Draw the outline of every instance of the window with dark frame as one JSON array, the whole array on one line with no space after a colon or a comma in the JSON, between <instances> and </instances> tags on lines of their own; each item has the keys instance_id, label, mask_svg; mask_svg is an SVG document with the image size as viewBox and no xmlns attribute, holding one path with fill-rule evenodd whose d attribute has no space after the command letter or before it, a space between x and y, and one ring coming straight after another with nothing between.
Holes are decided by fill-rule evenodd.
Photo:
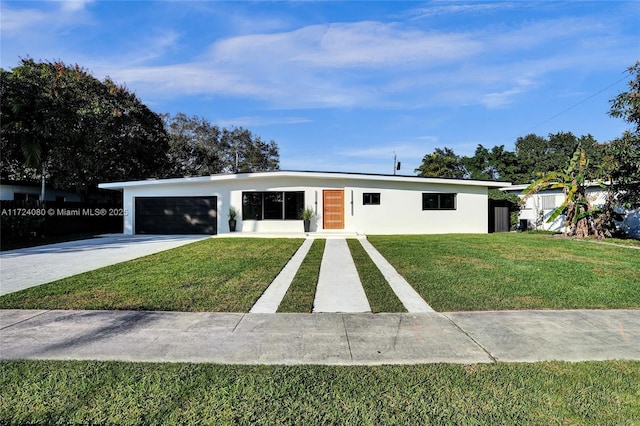
<instances>
[{"instance_id":1,"label":"window with dark frame","mask_svg":"<svg viewBox=\"0 0 640 426\"><path fill-rule=\"evenodd\" d=\"M301 220L304 207L304 191L292 191L288 192L278 191L271 191L267 192L242 192L242 218L246 220Z\"/></svg>"},{"instance_id":2,"label":"window with dark frame","mask_svg":"<svg viewBox=\"0 0 640 426\"><path fill-rule=\"evenodd\" d=\"M422 210L456 210L456 193L422 193Z\"/></svg>"},{"instance_id":3,"label":"window with dark frame","mask_svg":"<svg viewBox=\"0 0 640 426\"><path fill-rule=\"evenodd\" d=\"M380 205L380 193L363 193L363 205Z\"/></svg>"}]
</instances>

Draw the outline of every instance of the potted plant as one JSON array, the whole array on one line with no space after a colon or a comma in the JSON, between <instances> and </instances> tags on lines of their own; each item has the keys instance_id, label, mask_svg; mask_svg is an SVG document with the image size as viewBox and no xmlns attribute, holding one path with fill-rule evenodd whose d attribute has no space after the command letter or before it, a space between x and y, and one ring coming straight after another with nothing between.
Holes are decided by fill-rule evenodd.
<instances>
[{"instance_id":1,"label":"potted plant","mask_svg":"<svg viewBox=\"0 0 640 426\"><path fill-rule=\"evenodd\" d=\"M236 223L237 225L236 217L238 216L238 212L236 208L234 207L230 207L228 212L229 222L228 220L230 232L235 232L236 230Z\"/></svg>"},{"instance_id":2,"label":"potted plant","mask_svg":"<svg viewBox=\"0 0 640 426\"><path fill-rule=\"evenodd\" d=\"M312 208L307 207L303 210L302 215L304 227L304 232L310 232L310 224L311 220L314 215L314 212Z\"/></svg>"}]
</instances>

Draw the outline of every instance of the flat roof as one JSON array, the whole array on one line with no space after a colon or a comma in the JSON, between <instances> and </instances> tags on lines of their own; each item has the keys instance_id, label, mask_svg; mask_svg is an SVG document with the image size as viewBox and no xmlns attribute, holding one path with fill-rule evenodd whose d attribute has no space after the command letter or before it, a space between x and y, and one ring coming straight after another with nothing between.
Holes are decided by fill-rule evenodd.
<instances>
[{"instance_id":1,"label":"flat roof","mask_svg":"<svg viewBox=\"0 0 640 426\"><path fill-rule=\"evenodd\" d=\"M291 171L280 170L276 171L251 172L247 173L227 173L205 176L140 180L134 181L100 183L98 187L104 189L122 189L130 187L149 186L169 184L180 184L213 182L235 180L248 180L269 177L283 178L290 177L301 178L344 179L374 181L428 183L433 183L500 188L511 186L511 182L498 181L463 179L440 178L400 175L369 174L365 173L337 172L302 171Z\"/></svg>"}]
</instances>

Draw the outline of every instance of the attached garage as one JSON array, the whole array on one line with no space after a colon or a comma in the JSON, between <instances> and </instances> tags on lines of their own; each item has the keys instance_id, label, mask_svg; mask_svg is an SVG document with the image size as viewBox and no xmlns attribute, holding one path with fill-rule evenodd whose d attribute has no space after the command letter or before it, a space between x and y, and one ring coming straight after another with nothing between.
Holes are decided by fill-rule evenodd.
<instances>
[{"instance_id":1,"label":"attached garage","mask_svg":"<svg viewBox=\"0 0 640 426\"><path fill-rule=\"evenodd\" d=\"M135 234L217 234L217 196L199 196L197 197L135 197Z\"/></svg>"}]
</instances>

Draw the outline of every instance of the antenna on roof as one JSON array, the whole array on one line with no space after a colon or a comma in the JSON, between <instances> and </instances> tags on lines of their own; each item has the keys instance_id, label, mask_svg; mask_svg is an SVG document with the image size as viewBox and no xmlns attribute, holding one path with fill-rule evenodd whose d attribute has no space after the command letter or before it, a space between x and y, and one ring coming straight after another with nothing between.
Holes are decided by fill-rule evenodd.
<instances>
[{"instance_id":1,"label":"antenna on roof","mask_svg":"<svg viewBox=\"0 0 640 426\"><path fill-rule=\"evenodd\" d=\"M394 153L394 164L393 175L396 175L396 171L401 169L401 162L398 162L397 160L397 156L395 150Z\"/></svg>"}]
</instances>

